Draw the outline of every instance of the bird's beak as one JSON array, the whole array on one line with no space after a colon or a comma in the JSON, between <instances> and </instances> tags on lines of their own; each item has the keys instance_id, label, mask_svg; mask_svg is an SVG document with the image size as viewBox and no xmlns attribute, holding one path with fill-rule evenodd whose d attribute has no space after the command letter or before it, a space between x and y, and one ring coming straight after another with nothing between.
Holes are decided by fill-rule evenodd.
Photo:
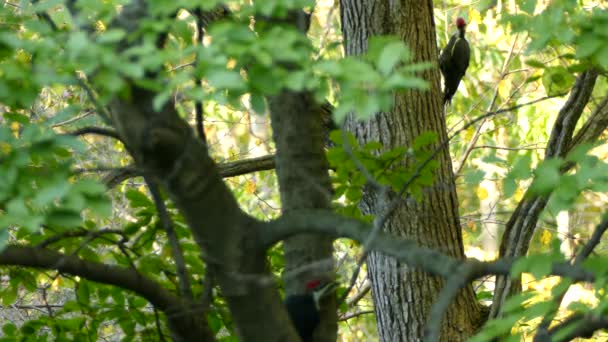
<instances>
[{"instance_id":1,"label":"bird's beak","mask_svg":"<svg viewBox=\"0 0 608 342\"><path fill-rule=\"evenodd\" d=\"M324 284L317 290L313 293L315 304L317 307L317 309L319 309L321 300L333 292L339 287L339 283L337 282L332 281Z\"/></svg>"}]
</instances>

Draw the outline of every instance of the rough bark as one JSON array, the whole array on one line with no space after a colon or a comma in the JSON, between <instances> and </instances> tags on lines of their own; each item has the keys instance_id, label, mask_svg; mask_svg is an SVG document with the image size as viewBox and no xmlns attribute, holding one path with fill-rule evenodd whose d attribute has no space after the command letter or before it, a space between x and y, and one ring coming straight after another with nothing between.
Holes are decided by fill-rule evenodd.
<instances>
[{"instance_id":1,"label":"rough bark","mask_svg":"<svg viewBox=\"0 0 608 342\"><path fill-rule=\"evenodd\" d=\"M274 140L277 148L276 161L276 172L278 177L283 213L304 209L329 209L331 205L331 185L328 172L328 164L324 150L324 131L319 113L319 106L315 104L310 94L285 91L269 100ZM333 280L332 238L317 235L307 234L284 240L285 271L283 277L285 283L286 295L304 292L306 283L313 279ZM337 337L337 315L335 295L331 295L323 304L321 311L321 323L315 333L315 341L335 341Z\"/></svg>"},{"instance_id":2,"label":"rough bark","mask_svg":"<svg viewBox=\"0 0 608 342\"><path fill-rule=\"evenodd\" d=\"M373 252L367 259L368 269L372 282L372 288L379 333L381 341L415 341L423 338L425 325L432 305L443 285L443 281L420 271L415 271L381 254ZM371 0L363 2L356 0L341 0L341 14L346 55L360 55L366 51L369 37L376 35L395 35L402 38L410 47L417 61L437 61L437 52L432 0L410 1ZM388 232L415 240L421 245L437 249L456 258L464 258L463 245L458 214L458 205L449 153L446 147L438 156L439 166L434 186L427 189L421 202L408 201L401 204L384 228ZM395 95L395 106L391 112L378 114L367 122L348 121L346 127L356 135L362 144L368 141L380 141L388 149L399 146L410 146L415 137L426 131L438 132L440 142L447 139L445 122L441 102L438 69L425 72L422 76L430 82L431 90L427 92L412 91ZM449 308L442 325L441 341L463 341L473 334L479 319L480 311L471 286L467 286ZM382 204L390 202L393 198L378 198L378 194L368 191L361 206L365 213L380 214L385 208ZM405 165L412 161L404 160Z\"/></svg>"},{"instance_id":3,"label":"rough bark","mask_svg":"<svg viewBox=\"0 0 608 342\"><path fill-rule=\"evenodd\" d=\"M329 166L324 149L327 120L322 107L314 101L313 96L307 92L294 92L286 90L268 98L273 136L277 151L275 159L283 213L306 209L331 209L331 183L328 171ZM305 285L313 279L334 280L332 238L320 235L306 234L287 239L283 244L285 267L283 275L286 295L299 294L305 292ZM337 311L335 294L331 293L324 301L320 310L320 325L315 329L314 340L318 342L331 342L337 339ZM302 11L292 11L285 21L303 33L307 32L310 24L309 17Z\"/></svg>"},{"instance_id":4,"label":"rough bark","mask_svg":"<svg viewBox=\"0 0 608 342\"><path fill-rule=\"evenodd\" d=\"M242 211L233 195L221 178L217 166L210 156L207 146L196 137L191 128L178 114L174 104L170 101L159 109L155 109L153 104L156 93L139 87L129 83L129 96L116 97L110 102L111 122L135 161L136 167L163 187L185 218L195 240L201 249L207 266L213 271L214 279L220 287L232 315L239 341L296 341L298 336L290 324L285 310L266 264L265 251L258 242L259 223ZM134 1L126 5L114 24L131 32L137 27L137 22L148 15L145 3ZM204 313L193 310L181 311L184 320L190 320L200 325L207 324ZM172 333L184 340L198 340L184 338L191 332L172 329ZM125 46L131 43L122 41Z\"/></svg>"}]
</instances>

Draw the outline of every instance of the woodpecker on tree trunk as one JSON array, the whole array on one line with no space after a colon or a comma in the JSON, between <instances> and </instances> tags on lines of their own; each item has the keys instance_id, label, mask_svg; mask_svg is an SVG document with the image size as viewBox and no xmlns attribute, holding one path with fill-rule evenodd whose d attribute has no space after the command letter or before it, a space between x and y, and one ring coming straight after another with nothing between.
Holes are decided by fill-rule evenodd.
<instances>
[{"instance_id":1,"label":"woodpecker on tree trunk","mask_svg":"<svg viewBox=\"0 0 608 342\"><path fill-rule=\"evenodd\" d=\"M445 85L444 90L444 105L450 102L457 89L462 78L465 74L469 64L470 54L470 48L468 42L465 38L465 33L466 23L464 19L459 17L455 22L459 32L454 34L450 39L448 43L439 56L439 66L444 78Z\"/></svg>"},{"instance_id":2,"label":"woodpecker on tree trunk","mask_svg":"<svg viewBox=\"0 0 608 342\"><path fill-rule=\"evenodd\" d=\"M319 280L314 280L307 283L303 294L299 294L287 296L284 301L291 321L303 342L312 342L314 331L320 322L320 316L319 312L321 300L336 289L338 284L334 282L323 282Z\"/></svg>"}]
</instances>

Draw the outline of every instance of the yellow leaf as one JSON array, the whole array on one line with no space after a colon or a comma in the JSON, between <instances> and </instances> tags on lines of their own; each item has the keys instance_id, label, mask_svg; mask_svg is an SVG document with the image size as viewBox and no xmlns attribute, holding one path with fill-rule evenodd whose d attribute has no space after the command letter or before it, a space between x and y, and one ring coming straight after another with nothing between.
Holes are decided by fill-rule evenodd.
<instances>
[{"instance_id":1,"label":"yellow leaf","mask_svg":"<svg viewBox=\"0 0 608 342\"><path fill-rule=\"evenodd\" d=\"M0 152L2 152L4 154L9 154L12 150L12 149L11 145L5 142L0 142Z\"/></svg>"},{"instance_id":2,"label":"yellow leaf","mask_svg":"<svg viewBox=\"0 0 608 342\"><path fill-rule=\"evenodd\" d=\"M467 223L467 227L472 231L475 232L477 227L475 223L476 222L470 221Z\"/></svg>"},{"instance_id":3,"label":"yellow leaf","mask_svg":"<svg viewBox=\"0 0 608 342\"><path fill-rule=\"evenodd\" d=\"M465 141L471 141L474 135L476 130L475 127L472 126L468 128L464 133L465 136L464 137Z\"/></svg>"},{"instance_id":4,"label":"yellow leaf","mask_svg":"<svg viewBox=\"0 0 608 342\"><path fill-rule=\"evenodd\" d=\"M504 80L500 82L498 88L498 92L501 98L505 99L509 97L512 87L512 83Z\"/></svg>"},{"instance_id":5,"label":"yellow leaf","mask_svg":"<svg viewBox=\"0 0 608 342\"><path fill-rule=\"evenodd\" d=\"M543 245L549 245L552 239L552 234L551 232L547 230L543 230L541 234L540 240Z\"/></svg>"},{"instance_id":6,"label":"yellow leaf","mask_svg":"<svg viewBox=\"0 0 608 342\"><path fill-rule=\"evenodd\" d=\"M513 196L516 201L520 201L523 197L524 195L524 191L520 188L518 187L515 192Z\"/></svg>"},{"instance_id":7,"label":"yellow leaf","mask_svg":"<svg viewBox=\"0 0 608 342\"><path fill-rule=\"evenodd\" d=\"M245 189L246 193L251 194L255 193L257 187L255 182L251 180L248 180L246 184Z\"/></svg>"},{"instance_id":8,"label":"yellow leaf","mask_svg":"<svg viewBox=\"0 0 608 342\"><path fill-rule=\"evenodd\" d=\"M20 125L18 122L12 122L10 125L11 130L14 136L17 138L19 137L19 133Z\"/></svg>"},{"instance_id":9,"label":"yellow leaf","mask_svg":"<svg viewBox=\"0 0 608 342\"><path fill-rule=\"evenodd\" d=\"M485 200L488 196L488 192L485 188L481 187L477 187L476 191L477 197L481 200Z\"/></svg>"},{"instance_id":10,"label":"yellow leaf","mask_svg":"<svg viewBox=\"0 0 608 342\"><path fill-rule=\"evenodd\" d=\"M106 27L104 23L101 21L96 21L95 23L95 27L98 32L102 32L106 31Z\"/></svg>"},{"instance_id":11,"label":"yellow leaf","mask_svg":"<svg viewBox=\"0 0 608 342\"><path fill-rule=\"evenodd\" d=\"M15 57L19 62L25 63L29 63L31 59L31 57L28 53L23 50L18 50Z\"/></svg>"},{"instance_id":12,"label":"yellow leaf","mask_svg":"<svg viewBox=\"0 0 608 342\"><path fill-rule=\"evenodd\" d=\"M51 285L54 290L57 290L61 285L63 281L62 282L62 277L58 276L53 280L53 281Z\"/></svg>"},{"instance_id":13,"label":"yellow leaf","mask_svg":"<svg viewBox=\"0 0 608 342\"><path fill-rule=\"evenodd\" d=\"M231 70L235 68L236 64L236 60L234 59L229 59L226 65L226 68L229 70Z\"/></svg>"}]
</instances>

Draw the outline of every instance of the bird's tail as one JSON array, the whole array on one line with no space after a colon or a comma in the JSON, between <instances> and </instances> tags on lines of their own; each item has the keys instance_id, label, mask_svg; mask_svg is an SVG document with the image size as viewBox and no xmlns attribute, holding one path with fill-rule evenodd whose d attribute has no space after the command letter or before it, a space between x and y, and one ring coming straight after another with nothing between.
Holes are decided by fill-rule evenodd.
<instances>
[{"instance_id":1,"label":"bird's tail","mask_svg":"<svg viewBox=\"0 0 608 342\"><path fill-rule=\"evenodd\" d=\"M451 99L453 95L451 94L450 93L447 88L444 91L443 101L443 105L449 104L451 103Z\"/></svg>"}]
</instances>

